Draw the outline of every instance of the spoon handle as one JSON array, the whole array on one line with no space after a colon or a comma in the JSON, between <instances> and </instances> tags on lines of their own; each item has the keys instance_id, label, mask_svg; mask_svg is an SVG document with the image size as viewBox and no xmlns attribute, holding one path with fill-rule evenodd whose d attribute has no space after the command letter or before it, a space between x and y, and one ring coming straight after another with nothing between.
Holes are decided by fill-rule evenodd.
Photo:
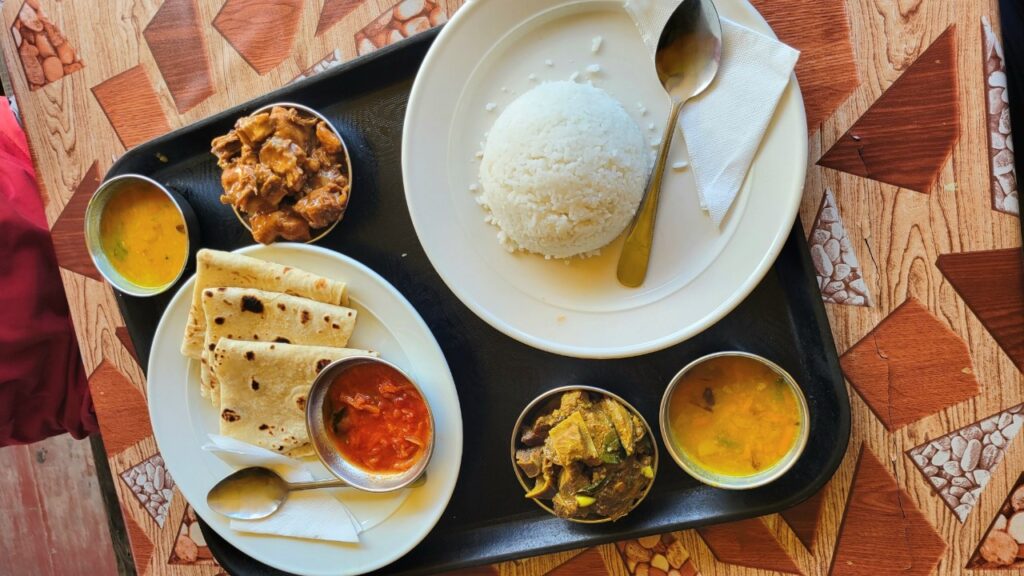
<instances>
[{"instance_id":1,"label":"spoon handle","mask_svg":"<svg viewBox=\"0 0 1024 576\"><path fill-rule=\"evenodd\" d=\"M306 482L300 482L290 483L288 486L290 491L300 491L305 490L326 488L345 487L349 486L348 482L338 479L330 479L326 480L322 480Z\"/></svg>"},{"instance_id":2,"label":"spoon handle","mask_svg":"<svg viewBox=\"0 0 1024 576\"><path fill-rule=\"evenodd\" d=\"M665 168L679 116L684 100L673 101L669 120L665 127L656 162L645 193L636 216L629 230L618 261L617 276L620 283L628 287L638 287L643 284L647 272L653 240L654 228Z\"/></svg>"},{"instance_id":3,"label":"spoon handle","mask_svg":"<svg viewBox=\"0 0 1024 576\"><path fill-rule=\"evenodd\" d=\"M349 487L350 484L340 479L329 479L327 480L320 480L308 482L297 482L288 484L289 491L297 491L327 488ZM427 479L427 475L425 471L414 481L407 487L418 487L424 485Z\"/></svg>"}]
</instances>

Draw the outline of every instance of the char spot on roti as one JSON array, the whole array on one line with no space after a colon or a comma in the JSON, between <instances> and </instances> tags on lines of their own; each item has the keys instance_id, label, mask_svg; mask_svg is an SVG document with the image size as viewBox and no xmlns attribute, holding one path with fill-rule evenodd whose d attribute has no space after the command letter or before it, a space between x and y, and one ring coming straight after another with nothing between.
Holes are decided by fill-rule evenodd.
<instances>
[{"instance_id":1,"label":"char spot on roti","mask_svg":"<svg viewBox=\"0 0 1024 576\"><path fill-rule=\"evenodd\" d=\"M277 306L281 311L286 311L286 307L285 304L281 303L278 303Z\"/></svg>"},{"instance_id":2,"label":"char spot on roti","mask_svg":"<svg viewBox=\"0 0 1024 576\"><path fill-rule=\"evenodd\" d=\"M273 342L282 343L286 343L284 344L290 343L290 340L286 338L282 337L276 337Z\"/></svg>"},{"instance_id":3,"label":"char spot on roti","mask_svg":"<svg viewBox=\"0 0 1024 576\"><path fill-rule=\"evenodd\" d=\"M222 419L228 422L236 422L242 418L234 411L230 409L224 409L221 414Z\"/></svg>"},{"instance_id":4,"label":"char spot on roti","mask_svg":"<svg viewBox=\"0 0 1024 576\"><path fill-rule=\"evenodd\" d=\"M255 353L251 351L247 351L245 354L246 359L249 361L253 361L255 358Z\"/></svg>"},{"instance_id":5,"label":"char spot on roti","mask_svg":"<svg viewBox=\"0 0 1024 576\"><path fill-rule=\"evenodd\" d=\"M207 290L206 292L205 290L205 295L210 296L211 296L213 295L212 291Z\"/></svg>"},{"instance_id":6,"label":"char spot on roti","mask_svg":"<svg viewBox=\"0 0 1024 576\"><path fill-rule=\"evenodd\" d=\"M316 368L316 372L319 373L331 363L331 360L327 359L322 359L317 362Z\"/></svg>"},{"instance_id":7,"label":"char spot on roti","mask_svg":"<svg viewBox=\"0 0 1024 576\"><path fill-rule=\"evenodd\" d=\"M259 430L263 431L269 429L269 426L266 424L262 424L259 426Z\"/></svg>"},{"instance_id":8,"label":"char spot on roti","mask_svg":"<svg viewBox=\"0 0 1024 576\"><path fill-rule=\"evenodd\" d=\"M251 382L251 386L252 390L256 391L259 390L260 385L258 381L252 378Z\"/></svg>"},{"instance_id":9,"label":"char spot on roti","mask_svg":"<svg viewBox=\"0 0 1024 576\"><path fill-rule=\"evenodd\" d=\"M246 295L242 297L241 309L245 312L250 312L259 314L264 311L264 306L262 301L257 297L249 295Z\"/></svg>"},{"instance_id":10,"label":"char spot on roti","mask_svg":"<svg viewBox=\"0 0 1024 576\"><path fill-rule=\"evenodd\" d=\"M223 325L225 321L226 320L222 317L219 317L215 318L214 322L219 325Z\"/></svg>"},{"instance_id":11,"label":"char spot on roti","mask_svg":"<svg viewBox=\"0 0 1024 576\"><path fill-rule=\"evenodd\" d=\"M303 324L308 323L310 319L310 315L307 311L303 310L301 314L301 321Z\"/></svg>"}]
</instances>

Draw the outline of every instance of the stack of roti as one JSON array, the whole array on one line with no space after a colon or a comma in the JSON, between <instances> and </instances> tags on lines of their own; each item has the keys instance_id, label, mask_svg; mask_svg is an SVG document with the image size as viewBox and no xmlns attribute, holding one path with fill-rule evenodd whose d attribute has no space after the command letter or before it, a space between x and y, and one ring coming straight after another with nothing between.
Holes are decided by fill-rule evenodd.
<instances>
[{"instance_id":1,"label":"stack of roti","mask_svg":"<svg viewBox=\"0 0 1024 576\"><path fill-rule=\"evenodd\" d=\"M305 423L305 404L309 389L317 374L332 361L355 355L377 355L370 351L346 348L355 327L357 312L349 308L345 283L296 269L238 254L203 249L197 254L197 270L192 302L182 345L182 354L200 361L202 393L219 411L220 434L295 457L312 454Z\"/></svg>"}]
</instances>

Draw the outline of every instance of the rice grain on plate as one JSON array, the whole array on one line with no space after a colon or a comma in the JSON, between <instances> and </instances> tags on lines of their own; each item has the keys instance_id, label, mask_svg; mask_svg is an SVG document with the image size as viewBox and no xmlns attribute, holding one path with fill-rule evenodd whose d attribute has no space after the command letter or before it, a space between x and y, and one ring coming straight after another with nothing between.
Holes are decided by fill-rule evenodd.
<instances>
[{"instance_id":1,"label":"rice grain on plate","mask_svg":"<svg viewBox=\"0 0 1024 576\"><path fill-rule=\"evenodd\" d=\"M500 228L498 239L510 250L523 250L554 258L564 258L591 253L608 244L621 234L637 210L650 171L651 157L643 133L618 101L599 88L570 82L551 82L542 84L513 101L500 115L487 138L480 170L481 194L480 201L490 212L489 220Z\"/></svg>"}]
</instances>

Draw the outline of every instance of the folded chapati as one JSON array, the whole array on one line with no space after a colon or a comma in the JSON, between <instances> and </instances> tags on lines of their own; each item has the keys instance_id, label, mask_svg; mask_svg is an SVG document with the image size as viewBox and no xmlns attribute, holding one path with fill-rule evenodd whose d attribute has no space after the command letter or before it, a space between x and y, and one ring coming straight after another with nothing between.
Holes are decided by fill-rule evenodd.
<instances>
[{"instance_id":1,"label":"folded chapati","mask_svg":"<svg viewBox=\"0 0 1024 576\"><path fill-rule=\"evenodd\" d=\"M308 435L306 427L305 408L310 387L317 374L332 361L355 355L377 355L363 350L221 339L213 351L212 364L220 382L220 434L232 438L292 456L309 455Z\"/></svg>"},{"instance_id":2,"label":"folded chapati","mask_svg":"<svg viewBox=\"0 0 1024 576\"><path fill-rule=\"evenodd\" d=\"M291 267L261 260L239 254L203 249L197 253L197 270L192 301L181 350L182 354L197 359L201 359L206 329L206 322L201 299L202 292L208 288L225 287L257 288L268 291L279 292L311 299L328 304L343 305L348 304L345 283L329 279Z\"/></svg>"},{"instance_id":3,"label":"folded chapati","mask_svg":"<svg viewBox=\"0 0 1024 576\"><path fill-rule=\"evenodd\" d=\"M207 322L202 354L201 369L202 394L218 406L217 374L209 362L212 350L222 338L247 341L276 342L306 345L345 348L352 334L357 316L356 311L348 308L290 295L250 288L216 287L203 290L201 296L203 312Z\"/></svg>"}]
</instances>

